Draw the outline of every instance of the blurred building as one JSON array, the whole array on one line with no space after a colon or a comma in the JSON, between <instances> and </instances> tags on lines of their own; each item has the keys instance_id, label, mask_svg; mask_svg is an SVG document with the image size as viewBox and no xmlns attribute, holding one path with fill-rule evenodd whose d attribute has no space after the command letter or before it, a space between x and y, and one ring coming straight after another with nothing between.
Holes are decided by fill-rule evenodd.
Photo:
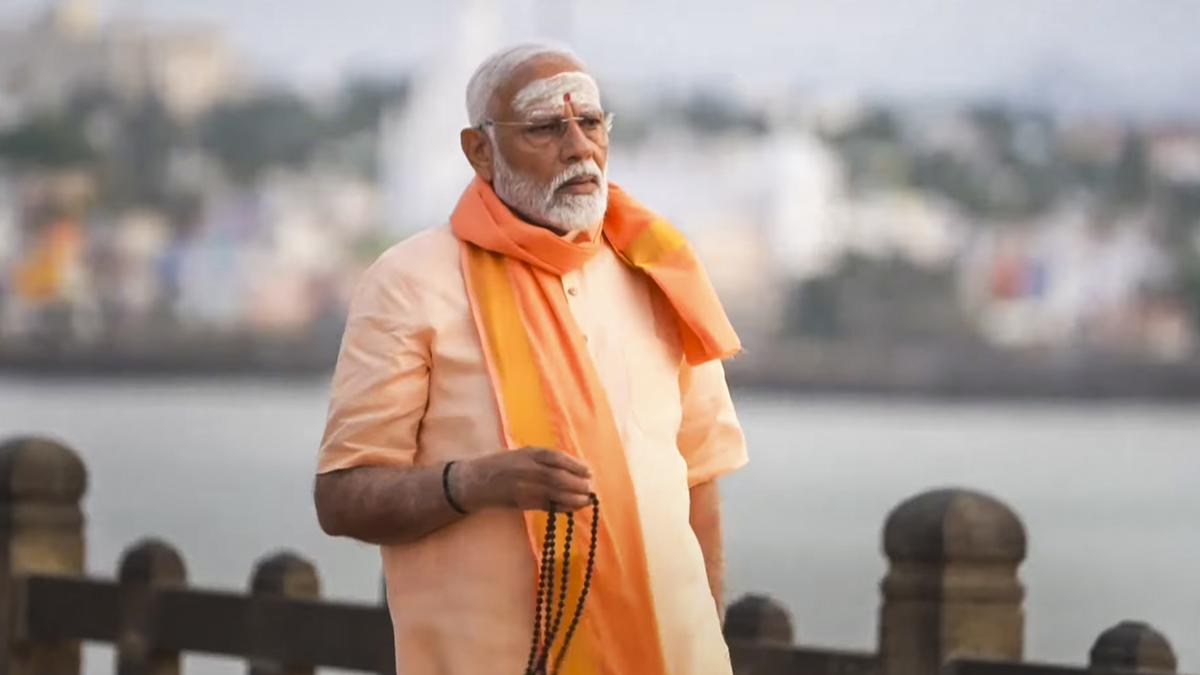
<instances>
[{"instance_id":1,"label":"blurred building","mask_svg":"<svg viewBox=\"0 0 1200 675\"><path fill-rule=\"evenodd\" d=\"M1084 204L1067 202L1043 218L1018 226L985 228L977 231L962 259L964 300L976 311L983 335L998 346L1023 348L1070 347L1141 354L1164 358L1181 358L1191 353L1194 341L1185 308L1158 300L1152 291L1165 285L1169 268L1168 257L1153 240L1143 218L1125 218L1107 227L1097 227L1089 218Z\"/></svg>"},{"instance_id":2,"label":"blurred building","mask_svg":"<svg viewBox=\"0 0 1200 675\"><path fill-rule=\"evenodd\" d=\"M465 89L471 75L481 62L501 47L526 39L549 39L569 43L575 20L577 0L450 0L454 17L452 29L438 49L419 62L412 71L412 89L404 105L390 112L384 122L380 156L388 197L388 229L394 236L403 236L444 222L473 173L461 152L459 133L468 124L465 106Z\"/></svg>"},{"instance_id":3,"label":"blurred building","mask_svg":"<svg viewBox=\"0 0 1200 675\"><path fill-rule=\"evenodd\" d=\"M608 175L687 233L748 344L797 338L832 341L989 343L1004 349L1121 354L1180 361L1197 354L1200 301L1200 132L1194 124L1142 125L1115 119L1067 120L995 106L954 103L889 105L795 89L754 90L752 85L683 92L605 82L606 105L618 112ZM203 26L101 18L92 0L61 0L26 27L0 28L0 128L43 112L58 113L92 91L134 101L150 95L162 101L173 120L155 110L156 128L137 115L137 106L108 105L81 125L101 160L56 161L52 146L40 155L6 154L0 168L0 335L35 340L49 330L89 345L140 337L148 342L170 333L304 335L339 322L357 275L387 244L444 221L472 174L459 149L466 83L477 64L496 48L531 34L569 35L574 4L532 0L453 0L454 28L405 78L405 95L315 102L281 86L230 101L242 89L222 33Z\"/></svg>"},{"instance_id":4,"label":"blurred building","mask_svg":"<svg viewBox=\"0 0 1200 675\"><path fill-rule=\"evenodd\" d=\"M509 31L504 19L505 3L488 0L457 0L458 10L454 33L442 49L417 66L410 95L402 108L392 111L385 120L380 154L389 196L389 231L395 236L403 236L444 222L458 197L474 174L461 153L458 133L467 125L464 90L474 68L503 44Z\"/></svg>"},{"instance_id":5,"label":"blurred building","mask_svg":"<svg viewBox=\"0 0 1200 675\"><path fill-rule=\"evenodd\" d=\"M16 122L33 112L58 108L79 92L104 91L132 100L150 95L162 101L171 114L190 120L228 94L237 82L234 57L220 29L194 24L161 24L138 19L102 21L94 0L60 0L29 25L0 27L0 124Z\"/></svg>"}]
</instances>

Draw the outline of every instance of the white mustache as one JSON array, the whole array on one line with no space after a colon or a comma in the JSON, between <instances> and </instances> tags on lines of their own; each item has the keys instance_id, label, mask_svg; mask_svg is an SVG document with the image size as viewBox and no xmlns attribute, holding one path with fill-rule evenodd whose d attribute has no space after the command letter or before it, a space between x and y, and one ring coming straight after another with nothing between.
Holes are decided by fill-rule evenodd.
<instances>
[{"instance_id":1,"label":"white mustache","mask_svg":"<svg viewBox=\"0 0 1200 675\"><path fill-rule=\"evenodd\" d=\"M553 194L567 182L580 177L590 177L595 178L598 183L603 181L604 177L603 173L595 161L590 159L572 165L555 177L550 186L549 192Z\"/></svg>"}]
</instances>

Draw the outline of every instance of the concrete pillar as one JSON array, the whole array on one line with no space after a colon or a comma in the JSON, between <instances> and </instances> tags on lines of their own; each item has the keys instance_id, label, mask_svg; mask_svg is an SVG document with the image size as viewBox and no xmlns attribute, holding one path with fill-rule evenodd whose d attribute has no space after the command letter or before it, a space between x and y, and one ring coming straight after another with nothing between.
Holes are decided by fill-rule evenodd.
<instances>
[{"instance_id":1,"label":"concrete pillar","mask_svg":"<svg viewBox=\"0 0 1200 675\"><path fill-rule=\"evenodd\" d=\"M257 563L251 581L251 594L258 596L268 596L315 600L320 597L320 581L315 566L304 558L289 552L283 552L262 559ZM313 675L314 667L261 661L254 661L249 666L248 671L249 675Z\"/></svg>"},{"instance_id":2,"label":"concrete pillar","mask_svg":"<svg viewBox=\"0 0 1200 675\"><path fill-rule=\"evenodd\" d=\"M795 642L792 621L789 613L781 604L768 596L751 594L744 596L727 608L724 626L724 634L726 641L760 645L790 646Z\"/></svg>"},{"instance_id":3,"label":"concrete pillar","mask_svg":"<svg viewBox=\"0 0 1200 675\"><path fill-rule=\"evenodd\" d=\"M126 549L119 564L118 581L128 589L122 609L122 629L116 645L116 672L120 675L181 675L181 653L155 650L151 647L151 633L157 620L151 600L154 589L186 587L186 570L182 557L174 547L160 540L145 539Z\"/></svg>"},{"instance_id":4,"label":"concrete pillar","mask_svg":"<svg viewBox=\"0 0 1200 675\"><path fill-rule=\"evenodd\" d=\"M14 595L16 577L26 574L48 574L78 576L84 573L85 549L81 501L87 485L86 469L78 456L65 446L49 439L26 437L0 443L0 675L77 675L80 671L80 647L77 641L33 644L22 642L11 624L17 600Z\"/></svg>"},{"instance_id":5,"label":"concrete pillar","mask_svg":"<svg viewBox=\"0 0 1200 675\"><path fill-rule=\"evenodd\" d=\"M1090 650L1089 669L1096 673L1114 674L1119 673L1176 673L1177 659L1166 637L1146 623L1134 621L1124 621L1101 633Z\"/></svg>"},{"instance_id":6,"label":"concrete pillar","mask_svg":"<svg viewBox=\"0 0 1200 675\"><path fill-rule=\"evenodd\" d=\"M938 672L946 662L958 657L1020 661L1023 656L1023 588L1016 573L1026 554L1026 533L1017 515L1003 503L989 496L967 490L945 489L919 494L896 507L885 522L883 547L890 567L881 585L882 599L879 652L884 675L921 675Z\"/></svg>"}]
</instances>

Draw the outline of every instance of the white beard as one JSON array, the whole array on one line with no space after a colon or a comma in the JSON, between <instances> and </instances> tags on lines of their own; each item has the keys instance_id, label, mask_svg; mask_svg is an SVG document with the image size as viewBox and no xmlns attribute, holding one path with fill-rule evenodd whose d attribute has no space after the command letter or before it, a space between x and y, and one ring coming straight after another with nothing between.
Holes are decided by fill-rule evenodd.
<instances>
[{"instance_id":1,"label":"white beard","mask_svg":"<svg viewBox=\"0 0 1200 675\"><path fill-rule=\"evenodd\" d=\"M493 187L501 200L518 213L540 224L549 226L562 232L570 232L589 228L603 220L607 207L607 186L606 173L591 159L571 165L546 186L539 185L535 180L512 169L499 152L495 152L493 165L495 173ZM557 189L571 179L588 175L597 177L598 190L590 194L557 194Z\"/></svg>"}]
</instances>

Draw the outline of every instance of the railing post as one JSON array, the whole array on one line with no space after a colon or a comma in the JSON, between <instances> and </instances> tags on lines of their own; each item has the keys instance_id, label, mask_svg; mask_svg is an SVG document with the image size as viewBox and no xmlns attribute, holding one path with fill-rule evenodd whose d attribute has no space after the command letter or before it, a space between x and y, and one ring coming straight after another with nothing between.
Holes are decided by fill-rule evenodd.
<instances>
[{"instance_id":1,"label":"railing post","mask_svg":"<svg viewBox=\"0 0 1200 675\"><path fill-rule=\"evenodd\" d=\"M316 568L308 561L290 552L281 552L260 560L256 565L251 581L251 593L256 596L279 597L316 600L320 594L320 583ZM261 660L252 660L248 669L249 675L313 675L314 669L311 665L285 664Z\"/></svg>"},{"instance_id":2,"label":"railing post","mask_svg":"<svg viewBox=\"0 0 1200 675\"><path fill-rule=\"evenodd\" d=\"M890 564L882 585L879 652L884 675L909 675L938 672L948 660L960 657L1020 661L1023 655L1023 589L1016 572L1026 553L1026 532L1015 512L994 498L971 491L947 489L928 492L903 502L888 517L884 531L884 549Z\"/></svg>"},{"instance_id":3,"label":"railing post","mask_svg":"<svg viewBox=\"0 0 1200 675\"><path fill-rule=\"evenodd\" d=\"M0 675L78 675L80 671L80 647L78 641L62 641L51 643L32 643L27 638L22 620L22 599L16 596L17 580L21 575L34 573L78 576L84 572L85 549L81 501L86 489L86 470L80 458L69 448L48 439L27 437L13 439L0 445Z\"/></svg>"},{"instance_id":4,"label":"railing post","mask_svg":"<svg viewBox=\"0 0 1200 675\"><path fill-rule=\"evenodd\" d=\"M743 597L728 607L723 630L726 641L731 643L736 642L749 645L791 646L795 640L791 617L785 608L769 596L750 594Z\"/></svg>"},{"instance_id":5,"label":"railing post","mask_svg":"<svg viewBox=\"0 0 1200 675\"><path fill-rule=\"evenodd\" d=\"M1172 648L1165 636L1144 622L1124 621L1101 633L1090 651L1089 668L1092 672L1100 674L1129 673L1158 673L1171 674L1176 672L1177 662Z\"/></svg>"},{"instance_id":6,"label":"railing post","mask_svg":"<svg viewBox=\"0 0 1200 675\"><path fill-rule=\"evenodd\" d=\"M153 631L157 620L151 601L151 592L157 588L182 587L186 585L186 570L182 558L176 550L168 544L159 540L147 539L132 546L123 554L119 567L119 582L128 589L124 595L125 603L122 609L122 625L116 648L116 672L120 675L181 675L180 653L162 651L153 649Z\"/></svg>"},{"instance_id":7,"label":"railing post","mask_svg":"<svg viewBox=\"0 0 1200 675\"><path fill-rule=\"evenodd\" d=\"M381 573L380 578L380 605L386 610L390 611L388 596L388 589L386 575ZM376 675L395 675L395 667L390 667L387 670L381 671Z\"/></svg>"}]
</instances>

